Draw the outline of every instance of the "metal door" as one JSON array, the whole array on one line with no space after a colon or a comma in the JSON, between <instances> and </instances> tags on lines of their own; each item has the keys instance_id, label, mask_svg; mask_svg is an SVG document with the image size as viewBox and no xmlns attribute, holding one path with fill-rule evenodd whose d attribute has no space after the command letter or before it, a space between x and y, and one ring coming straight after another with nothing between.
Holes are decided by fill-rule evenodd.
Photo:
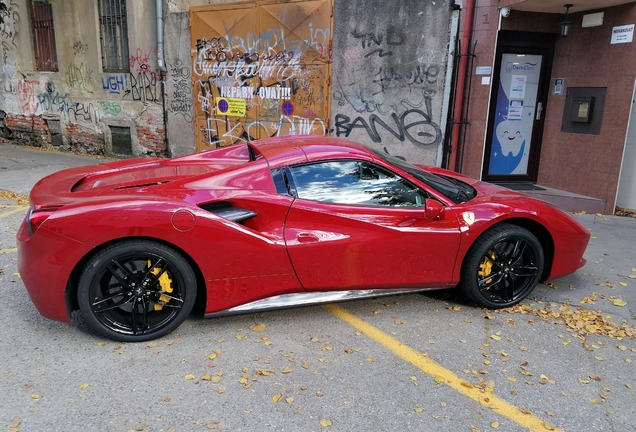
<instances>
[{"instance_id":1,"label":"metal door","mask_svg":"<svg viewBox=\"0 0 636 432\"><path fill-rule=\"evenodd\" d=\"M282 3L268 1L227 5L212 5L191 8L191 47L193 66L193 94L195 118L195 149L200 151L266 137L299 134L326 134L328 130L333 7L332 0L315 0Z\"/></svg>"}]
</instances>

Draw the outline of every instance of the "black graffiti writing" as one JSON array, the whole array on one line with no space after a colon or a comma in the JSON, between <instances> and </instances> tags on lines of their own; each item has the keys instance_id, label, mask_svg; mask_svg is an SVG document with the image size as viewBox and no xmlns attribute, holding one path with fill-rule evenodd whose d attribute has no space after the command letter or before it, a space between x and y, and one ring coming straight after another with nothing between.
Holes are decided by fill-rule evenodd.
<instances>
[{"instance_id":1,"label":"black graffiti writing","mask_svg":"<svg viewBox=\"0 0 636 432\"><path fill-rule=\"evenodd\" d=\"M395 126L393 128L379 116L376 114L372 114L368 117L368 121L360 115L352 121L349 116L342 114L337 114L335 120L335 126L336 136L341 136L348 137L356 129L364 129L374 143L381 143L382 139L378 131L378 125L402 142L406 140L419 147L438 144L441 137L441 131L438 125L433 121L429 115L418 109L412 109L404 111L400 116L394 112L389 116Z\"/></svg>"}]
</instances>

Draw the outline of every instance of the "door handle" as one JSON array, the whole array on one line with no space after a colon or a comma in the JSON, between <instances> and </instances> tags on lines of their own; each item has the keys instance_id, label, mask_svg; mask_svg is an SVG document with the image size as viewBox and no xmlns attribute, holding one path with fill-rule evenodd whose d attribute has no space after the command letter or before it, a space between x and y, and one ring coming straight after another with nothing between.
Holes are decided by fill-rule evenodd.
<instances>
[{"instance_id":1,"label":"door handle","mask_svg":"<svg viewBox=\"0 0 636 432\"><path fill-rule=\"evenodd\" d=\"M540 121L542 113L543 109L543 105L542 102L538 102L537 106L537 110L535 119Z\"/></svg>"},{"instance_id":2,"label":"door handle","mask_svg":"<svg viewBox=\"0 0 636 432\"><path fill-rule=\"evenodd\" d=\"M319 238L315 235L310 233L300 233L297 235L297 239L299 243L309 243L318 242Z\"/></svg>"}]
</instances>

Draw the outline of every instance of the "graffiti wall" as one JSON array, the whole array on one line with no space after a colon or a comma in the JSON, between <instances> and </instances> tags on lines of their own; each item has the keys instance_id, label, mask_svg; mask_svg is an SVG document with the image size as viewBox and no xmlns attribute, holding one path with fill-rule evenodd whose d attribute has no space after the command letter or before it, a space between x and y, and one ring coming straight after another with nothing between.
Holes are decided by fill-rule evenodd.
<instances>
[{"instance_id":1,"label":"graffiti wall","mask_svg":"<svg viewBox=\"0 0 636 432\"><path fill-rule=\"evenodd\" d=\"M4 116L5 134L17 143L99 154L109 154L110 126L130 128L131 146L130 155L167 155L163 122L161 75L157 68L156 49L156 34L147 28L154 29L155 19L153 4L142 2L128 2L127 16L129 21L128 42L129 55L125 60L125 68L119 73L103 73L101 63L101 52L96 3L74 0L51 3L56 38L57 72L40 72L36 68L28 0L9 0L3 15L4 23L0 25L0 44L3 48L0 63L0 110Z\"/></svg>"},{"instance_id":2,"label":"graffiti wall","mask_svg":"<svg viewBox=\"0 0 636 432\"><path fill-rule=\"evenodd\" d=\"M175 84L175 93L170 103L174 102L176 110L185 110L187 103L193 104L195 142L197 151L272 136L310 134L324 134L328 131L331 48L331 0L315 0L284 3L260 2L230 6L217 5L191 8L191 70L179 59L174 60L175 72L172 77L179 81L191 73L193 89L192 102Z\"/></svg>"},{"instance_id":3,"label":"graffiti wall","mask_svg":"<svg viewBox=\"0 0 636 432\"><path fill-rule=\"evenodd\" d=\"M375 148L417 163L435 164L444 126L442 121L445 78L446 74L452 1L395 0L390 2L382 0L335 0L334 17L333 76L331 114L331 135L345 137L369 144Z\"/></svg>"}]
</instances>

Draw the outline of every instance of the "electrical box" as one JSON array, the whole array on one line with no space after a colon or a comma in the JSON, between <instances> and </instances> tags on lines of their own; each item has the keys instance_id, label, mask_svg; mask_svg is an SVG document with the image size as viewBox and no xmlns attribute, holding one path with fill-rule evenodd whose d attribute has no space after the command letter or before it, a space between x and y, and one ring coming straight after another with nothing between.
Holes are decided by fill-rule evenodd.
<instances>
[{"instance_id":1,"label":"electrical box","mask_svg":"<svg viewBox=\"0 0 636 432\"><path fill-rule=\"evenodd\" d=\"M600 135L601 129L607 88L567 88L562 121L561 132Z\"/></svg>"}]
</instances>

